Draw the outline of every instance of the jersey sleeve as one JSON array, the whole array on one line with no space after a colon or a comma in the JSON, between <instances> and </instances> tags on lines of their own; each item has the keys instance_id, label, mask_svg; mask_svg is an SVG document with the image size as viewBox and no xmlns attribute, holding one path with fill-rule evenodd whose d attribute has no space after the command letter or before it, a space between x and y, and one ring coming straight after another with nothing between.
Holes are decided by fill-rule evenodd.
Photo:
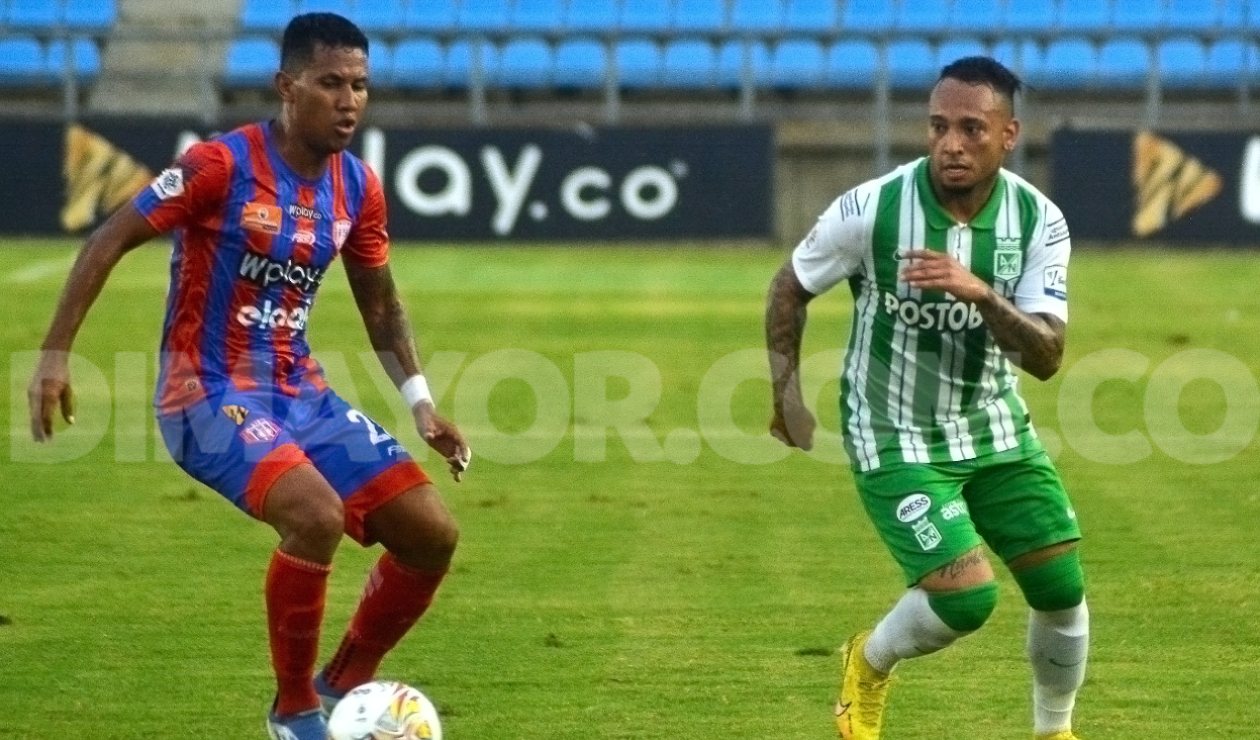
<instances>
[{"instance_id":1,"label":"jersey sleeve","mask_svg":"<svg viewBox=\"0 0 1260 740\"><path fill-rule=\"evenodd\" d=\"M133 199L133 205L157 232L165 232L188 225L207 214L220 210L225 202L229 188L231 168L230 154L223 145L213 142L202 142L192 146L169 167L161 172L148 187L140 191Z\"/></svg>"},{"instance_id":2,"label":"jersey sleeve","mask_svg":"<svg viewBox=\"0 0 1260 740\"><path fill-rule=\"evenodd\" d=\"M1024 271L1016 287L1013 303L1025 313L1043 313L1053 315L1066 322L1068 318L1067 301L1067 274L1071 247L1068 226L1060 209L1047 200L1043 205L1043 210L1039 228L1035 233L1027 249Z\"/></svg>"},{"instance_id":3,"label":"jersey sleeve","mask_svg":"<svg viewBox=\"0 0 1260 740\"><path fill-rule=\"evenodd\" d=\"M342 250L343 259L365 267L380 267L388 262L389 237L387 230L387 211L384 193L379 179L371 169L364 167L366 175L363 201L357 222L353 225Z\"/></svg>"},{"instance_id":4,"label":"jersey sleeve","mask_svg":"<svg viewBox=\"0 0 1260 740\"><path fill-rule=\"evenodd\" d=\"M870 245L871 225L875 209L873 194L867 186L859 186L839 197L825 210L813 228L793 251L792 262L797 278L805 289L816 296L825 292L839 282L860 272Z\"/></svg>"}]
</instances>

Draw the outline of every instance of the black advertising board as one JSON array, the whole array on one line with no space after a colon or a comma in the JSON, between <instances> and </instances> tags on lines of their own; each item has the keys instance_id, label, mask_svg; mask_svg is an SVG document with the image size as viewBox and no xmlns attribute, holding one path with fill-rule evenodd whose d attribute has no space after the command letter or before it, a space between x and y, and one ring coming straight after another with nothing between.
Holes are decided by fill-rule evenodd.
<instances>
[{"instance_id":1,"label":"black advertising board","mask_svg":"<svg viewBox=\"0 0 1260 740\"><path fill-rule=\"evenodd\" d=\"M1148 239L1168 243L1215 243L1239 246L1260 246L1260 133L1232 132L1185 133L1140 131L1133 132L1060 129L1053 134L1051 145L1051 198L1063 209L1074 237L1104 240Z\"/></svg>"},{"instance_id":2,"label":"black advertising board","mask_svg":"<svg viewBox=\"0 0 1260 740\"><path fill-rule=\"evenodd\" d=\"M351 148L380 174L390 204L390 233L397 240L611 240L769 237L773 226L773 141L770 129L761 125L685 128L579 127L565 130L389 129L365 127ZM0 180L0 194L10 206L0 214L0 234L58 234L83 232L138 189L188 145L215 133L202 127L171 122L105 120L70 126L24 121L2 123L4 160L19 177Z\"/></svg>"}]
</instances>

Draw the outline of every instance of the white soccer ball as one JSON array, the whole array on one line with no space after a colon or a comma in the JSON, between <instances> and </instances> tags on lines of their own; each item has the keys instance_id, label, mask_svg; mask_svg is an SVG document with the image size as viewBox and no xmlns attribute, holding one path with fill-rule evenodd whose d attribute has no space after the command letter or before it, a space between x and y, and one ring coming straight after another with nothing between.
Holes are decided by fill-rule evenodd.
<instances>
[{"instance_id":1,"label":"white soccer ball","mask_svg":"<svg viewBox=\"0 0 1260 740\"><path fill-rule=\"evenodd\" d=\"M336 706L329 719L328 728L330 740L442 740L442 731L438 713L428 698L416 688L394 681L375 681L357 687L348 693Z\"/></svg>"}]
</instances>

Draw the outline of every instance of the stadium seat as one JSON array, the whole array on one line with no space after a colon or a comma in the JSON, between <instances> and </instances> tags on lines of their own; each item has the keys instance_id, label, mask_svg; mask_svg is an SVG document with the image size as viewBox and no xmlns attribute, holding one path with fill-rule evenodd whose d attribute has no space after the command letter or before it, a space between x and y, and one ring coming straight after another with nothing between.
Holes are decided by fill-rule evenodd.
<instances>
[{"instance_id":1,"label":"stadium seat","mask_svg":"<svg viewBox=\"0 0 1260 740\"><path fill-rule=\"evenodd\" d=\"M1151 69L1150 49L1144 41L1131 37L1117 37L1105 41L1099 49L1096 71L1096 84L1106 88L1140 88L1146 85Z\"/></svg>"},{"instance_id":2,"label":"stadium seat","mask_svg":"<svg viewBox=\"0 0 1260 740\"><path fill-rule=\"evenodd\" d=\"M498 49L494 44L487 41L461 39L453 40L446 49L442 80L448 87L459 89L471 87L475 78L479 75L482 80L489 82L498 64Z\"/></svg>"},{"instance_id":3,"label":"stadium seat","mask_svg":"<svg viewBox=\"0 0 1260 740\"><path fill-rule=\"evenodd\" d=\"M457 30L458 6L458 0L425 0L418 2L412 2L407 5L403 17L403 26L408 31L416 31L434 33L449 33Z\"/></svg>"},{"instance_id":4,"label":"stadium seat","mask_svg":"<svg viewBox=\"0 0 1260 740\"><path fill-rule=\"evenodd\" d=\"M1216 28L1221 21L1222 1L1218 0L1210 2L1206 0L1168 0L1167 16L1167 24L1170 28L1185 32L1208 31Z\"/></svg>"},{"instance_id":5,"label":"stadium seat","mask_svg":"<svg viewBox=\"0 0 1260 740\"><path fill-rule=\"evenodd\" d=\"M1037 75L1029 78L1030 84L1048 89L1065 90L1081 89L1093 85L1096 67L1097 51L1092 43L1087 39L1079 37L1065 37L1053 40L1047 44Z\"/></svg>"},{"instance_id":6,"label":"stadium seat","mask_svg":"<svg viewBox=\"0 0 1260 740\"><path fill-rule=\"evenodd\" d=\"M62 21L62 4L58 2L51 2L47 0L8 0L6 14L7 24L12 27L23 30L36 30L53 28Z\"/></svg>"},{"instance_id":7,"label":"stadium seat","mask_svg":"<svg viewBox=\"0 0 1260 740\"><path fill-rule=\"evenodd\" d=\"M815 88L822 85L827 62L823 46L818 42L809 38L787 38L775 45L770 56L768 75L768 83L777 88Z\"/></svg>"},{"instance_id":8,"label":"stadium seat","mask_svg":"<svg viewBox=\"0 0 1260 740\"><path fill-rule=\"evenodd\" d=\"M294 3L287 0L243 0L239 16L239 23L241 30L247 33L280 33L291 19L295 13L296 8Z\"/></svg>"},{"instance_id":9,"label":"stadium seat","mask_svg":"<svg viewBox=\"0 0 1260 740\"><path fill-rule=\"evenodd\" d=\"M612 33L616 31L618 18L618 4L616 0L582 0L578 2L569 2L565 16L564 27L568 32L589 33Z\"/></svg>"},{"instance_id":10,"label":"stadium seat","mask_svg":"<svg viewBox=\"0 0 1260 740\"><path fill-rule=\"evenodd\" d=\"M1206 50L1202 42L1195 38L1187 36L1178 36L1162 40L1157 47L1157 61L1161 84L1172 89L1203 87L1207 86L1206 69Z\"/></svg>"},{"instance_id":11,"label":"stadium seat","mask_svg":"<svg viewBox=\"0 0 1260 740\"><path fill-rule=\"evenodd\" d=\"M553 84L559 88L596 89L604 87L607 68L607 49L604 43L593 38L569 37L560 42L555 49L552 76Z\"/></svg>"},{"instance_id":12,"label":"stadium seat","mask_svg":"<svg viewBox=\"0 0 1260 740\"><path fill-rule=\"evenodd\" d=\"M830 89L843 90L868 90L872 88L879 64L877 48L873 42L857 39L849 39L836 42L828 50L823 79L823 83Z\"/></svg>"},{"instance_id":13,"label":"stadium seat","mask_svg":"<svg viewBox=\"0 0 1260 740\"><path fill-rule=\"evenodd\" d=\"M492 86L524 89L541 89L549 86L552 70L554 65L551 47L544 39L530 36L519 36L513 38L502 47L498 56L498 63L488 80Z\"/></svg>"},{"instance_id":14,"label":"stadium seat","mask_svg":"<svg viewBox=\"0 0 1260 740\"><path fill-rule=\"evenodd\" d=\"M232 40L228 45L224 68L224 84L231 88L265 87L270 84L280 63L280 51L276 42L270 38L242 37Z\"/></svg>"},{"instance_id":15,"label":"stadium seat","mask_svg":"<svg viewBox=\"0 0 1260 740\"><path fill-rule=\"evenodd\" d=\"M1222 29L1236 30L1244 28L1248 24L1254 24L1256 16L1255 11L1251 9L1252 0L1218 0L1219 6L1219 24Z\"/></svg>"},{"instance_id":16,"label":"stadium seat","mask_svg":"<svg viewBox=\"0 0 1260 740\"><path fill-rule=\"evenodd\" d=\"M1010 0L1006 3L998 26L1007 31L1019 33L1042 33L1052 28L1056 22L1057 12L1054 0Z\"/></svg>"},{"instance_id":17,"label":"stadium seat","mask_svg":"<svg viewBox=\"0 0 1260 740\"><path fill-rule=\"evenodd\" d=\"M72 40L69 47L72 51L70 61L72 71L81 84L91 84L99 77L101 69L100 52L95 42L87 38L80 37ZM49 75L55 79L61 78L65 72L67 42L59 39L51 42L47 50L47 64Z\"/></svg>"},{"instance_id":18,"label":"stadium seat","mask_svg":"<svg viewBox=\"0 0 1260 740\"><path fill-rule=\"evenodd\" d=\"M357 20L357 6L350 0L297 0L295 12L301 14L315 12L325 12L334 13Z\"/></svg>"},{"instance_id":19,"label":"stadium seat","mask_svg":"<svg viewBox=\"0 0 1260 740\"><path fill-rule=\"evenodd\" d=\"M659 86L662 63L662 54L657 44L649 39L630 37L622 39L616 43L614 50L619 87L630 89L639 89Z\"/></svg>"},{"instance_id":20,"label":"stadium seat","mask_svg":"<svg viewBox=\"0 0 1260 740\"><path fill-rule=\"evenodd\" d=\"M786 33L801 32L833 32L839 29L840 16L836 0L789 0L785 10L783 27Z\"/></svg>"},{"instance_id":21,"label":"stadium seat","mask_svg":"<svg viewBox=\"0 0 1260 740\"><path fill-rule=\"evenodd\" d=\"M1236 89L1242 84L1253 84L1257 81L1256 66L1260 61L1260 53L1254 45L1235 38L1218 39L1209 45L1206 54L1204 75L1206 85L1221 89Z\"/></svg>"},{"instance_id":22,"label":"stadium seat","mask_svg":"<svg viewBox=\"0 0 1260 740\"><path fill-rule=\"evenodd\" d=\"M951 6L947 26L952 33L997 33L1003 30L1006 17L1003 0L954 0Z\"/></svg>"},{"instance_id":23,"label":"stadium seat","mask_svg":"<svg viewBox=\"0 0 1260 740\"><path fill-rule=\"evenodd\" d=\"M115 0L66 0L64 11L64 21L67 27L73 30L80 31L99 32L106 31L114 25L117 19L117 8Z\"/></svg>"},{"instance_id":24,"label":"stadium seat","mask_svg":"<svg viewBox=\"0 0 1260 740\"><path fill-rule=\"evenodd\" d=\"M623 4L620 11L619 22L619 27L622 32L629 33L663 33L670 28L672 21L673 5L672 0L633 0Z\"/></svg>"},{"instance_id":25,"label":"stadium seat","mask_svg":"<svg viewBox=\"0 0 1260 740\"><path fill-rule=\"evenodd\" d=\"M430 37L411 37L398 42L393 51L393 65L388 81L390 85L407 89L424 89L438 87L444 83L445 55L441 43Z\"/></svg>"},{"instance_id":26,"label":"stadium seat","mask_svg":"<svg viewBox=\"0 0 1260 740\"><path fill-rule=\"evenodd\" d=\"M47 85L52 82L48 75L45 51L42 45L34 37L16 36L8 36L0 40L0 87L33 87Z\"/></svg>"},{"instance_id":27,"label":"stadium seat","mask_svg":"<svg viewBox=\"0 0 1260 740\"><path fill-rule=\"evenodd\" d=\"M846 31L869 32L883 32L892 28L896 17L894 0L847 0L844 5L844 9L842 17L842 28Z\"/></svg>"},{"instance_id":28,"label":"stadium seat","mask_svg":"<svg viewBox=\"0 0 1260 740\"><path fill-rule=\"evenodd\" d=\"M357 0L355 12L353 17L364 31L370 33L386 33L397 32L403 26L404 20L403 6L395 0Z\"/></svg>"},{"instance_id":29,"label":"stadium seat","mask_svg":"<svg viewBox=\"0 0 1260 740\"><path fill-rule=\"evenodd\" d=\"M718 49L717 64L717 84L721 87L729 89L739 89L748 81L755 86L763 85L768 81L769 65L769 52L765 42L742 39L732 39L721 44ZM746 81L746 73L751 79Z\"/></svg>"},{"instance_id":30,"label":"stadium seat","mask_svg":"<svg viewBox=\"0 0 1260 740\"><path fill-rule=\"evenodd\" d=\"M369 69L370 85L375 86L387 86L392 83L393 73L393 48L385 39L377 36L369 36Z\"/></svg>"},{"instance_id":31,"label":"stadium seat","mask_svg":"<svg viewBox=\"0 0 1260 740\"><path fill-rule=\"evenodd\" d=\"M691 33L709 33L722 31L727 28L726 5L725 0L676 0L675 10L672 23L673 28L678 32Z\"/></svg>"},{"instance_id":32,"label":"stadium seat","mask_svg":"<svg viewBox=\"0 0 1260 740\"><path fill-rule=\"evenodd\" d=\"M661 85L671 88L706 88L716 85L717 54L714 46L707 39L683 37L666 43L662 54Z\"/></svg>"},{"instance_id":33,"label":"stadium seat","mask_svg":"<svg viewBox=\"0 0 1260 740\"><path fill-rule=\"evenodd\" d=\"M733 0L730 10L729 27L733 32L746 32L754 34L774 33L779 31L783 24L783 2L768 2L764 0Z\"/></svg>"},{"instance_id":34,"label":"stadium seat","mask_svg":"<svg viewBox=\"0 0 1260 740\"><path fill-rule=\"evenodd\" d=\"M936 64L936 56L928 42L920 39L900 39L888 43L887 54L889 81L892 87L898 89L926 89L936 80L939 70Z\"/></svg>"},{"instance_id":35,"label":"stadium seat","mask_svg":"<svg viewBox=\"0 0 1260 740\"><path fill-rule=\"evenodd\" d=\"M462 31L471 32L487 32L491 33L504 31L508 30L509 14L509 7L508 0L461 0L457 20L457 24Z\"/></svg>"},{"instance_id":36,"label":"stadium seat","mask_svg":"<svg viewBox=\"0 0 1260 740\"><path fill-rule=\"evenodd\" d=\"M1004 39L995 43L990 51L990 55L1013 71L1024 81L1033 85L1040 85L1040 78L1043 73L1042 66L1042 53L1038 43L1030 39Z\"/></svg>"},{"instance_id":37,"label":"stadium seat","mask_svg":"<svg viewBox=\"0 0 1260 740\"><path fill-rule=\"evenodd\" d=\"M1109 31L1111 20L1111 0L1060 0L1055 22L1055 29L1062 33L1077 34L1101 34Z\"/></svg>"},{"instance_id":38,"label":"stadium seat","mask_svg":"<svg viewBox=\"0 0 1260 740\"><path fill-rule=\"evenodd\" d=\"M951 38L940 43L936 49L935 56L935 67L938 71L946 65L964 57L985 55L989 55L989 49L979 38L960 36Z\"/></svg>"},{"instance_id":39,"label":"stadium seat","mask_svg":"<svg viewBox=\"0 0 1260 740\"><path fill-rule=\"evenodd\" d=\"M898 30L916 33L941 33L945 31L949 20L950 0L919 0L915 2L904 2L899 5L895 17L894 25Z\"/></svg>"},{"instance_id":40,"label":"stadium seat","mask_svg":"<svg viewBox=\"0 0 1260 740\"><path fill-rule=\"evenodd\" d=\"M514 32L533 33L546 33L555 31L563 26L565 5L563 0L514 0L511 11L509 26Z\"/></svg>"},{"instance_id":41,"label":"stadium seat","mask_svg":"<svg viewBox=\"0 0 1260 740\"><path fill-rule=\"evenodd\" d=\"M1167 22L1165 11L1164 2L1151 0L1113 0L1114 4L1112 12L1112 29L1119 33L1141 33L1161 30ZM1201 0L1201 4L1207 6L1214 4L1214 0Z\"/></svg>"}]
</instances>

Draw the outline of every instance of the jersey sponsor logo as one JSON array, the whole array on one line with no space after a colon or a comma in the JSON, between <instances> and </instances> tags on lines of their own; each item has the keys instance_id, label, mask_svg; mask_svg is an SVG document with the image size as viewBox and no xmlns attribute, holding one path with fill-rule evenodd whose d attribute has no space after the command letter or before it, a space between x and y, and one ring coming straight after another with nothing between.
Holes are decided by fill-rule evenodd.
<instances>
[{"instance_id":1,"label":"jersey sponsor logo","mask_svg":"<svg viewBox=\"0 0 1260 740\"><path fill-rule=\"evenodd\" d=\"M1066 219L1062 218L1047 227L1046 240L1047 244L1056 244L1070 237Z\"/></svg>"},{"instance_id":2,"label":"jersey sponsor logo","mask_svg":"<svg viewBox=\"0 0 1260 740\"><path fill-rule=\"evenodd\" d=\"M151 188L161 201L180 196L184 193L183 169L177 166L163 170L152 182Z\"/></svg>"},{"instance_id":3,"label":"jersey sponsor logo","mask_svg":"<svg viewBox=\"0 0 1260 740\"><path fill-rule=\"evenodd\" d=\"M239 309L236 317L238 322L247 327L271 329L284 328L301 331L306 328L309 312L308 308L299 306L291 310L273 304L271 300L265 300L261 306L246 305Z\"/></svg>"},{"instance_id":4,"label":"jersey sponsor logo","mask_svg":"<svg viewBox=\"0 0 1260 740\"><path fill-rule=\"evenodd\" d=\"M282 263L273 260L266 256L248 252L244 252L238 270L238 275L266 288L276 283L283 283L297 287L308 293L315 292L322 280L325 270L310 265L297 263L290 259Z\"/></svg>"},{"instance_id":5,"label":"jersey sponsor logo","mask_svg":"<svg viewBox=\"0 0 1260 740\"><path fill-rule=\"evenodd\" d=\"M914 493L905 497L896 505L896 516L901 523L910 523L926 515L931 507L931 500L925 493Z\"/></svg>"},{"instance_id":6,"label":"jersey sponsor logo","mask_svg":"<svg viewBox=\"0 0 1260 740\"><path fill-rule=\"evenodd\" d=\"M1045 268L1043 274L1043 279L1044 293L1049 296L1063 300L1067 300L1067 270L1065 265L1052 265Z\"/></svg>"},{"instance_id":7,"label":"jersey sponsor logo","mask_svg":"<svg viewBox=\"0 0 1260 740\"><path fill-rule=\"evenodd\" d=\"M263 443L272 441L278 437L281 430L273 421L267 418L258 418L239 432L241 438L248 444Z\"/></svg>"},{"instance_id":8,"label":"jersey sponsor logo","mask_svg":"<svg viewBox=\"0 0 1260 740\"><path fill-rule=\"evenodd\" d=\"M295 232L292 240L294 244L309 245L314 244L316 239L314 232L307 230L300 230Z\"/></svg>"},{"instance_id":9,"label":"jersey sponsor logo","mask_svg":"<svg viewBox=\"0 0 1260 740\"><path fill-rule=\"evenodd\" d=\"M940 512L941 518L946 521L950 521L954 519L967 514L968 510L965 502L959 500L951 502L941 508Z\"/></svg>"},{"instance_id":10,"label":"jersey sponsor logo","mask_svg":"<svg viewBox=\"0 0 1260 740\"><path fill-rule=\"evenodd\" d=\"M351 230L352 222L346 219L339 219L333 222L332 234L336 249L340 250L344 244Z\"/></svg>"},{"instance_id":11,"label":"jersey sponsor logo","mask_svg":"<svg viewBox=\"0 0 1260 740\"><path fill-rule=\"evenodd\" d=\"M242 210L241 223L242 227L251 230L273 235L280 233L282 212L277 206L254 202L247 202Z\"/></svg>"},{"instance_id":12,"label":"jersey sponsor logo","mask_svg":"<svg viewBox=\"0 0 1260 740\"><path fill-rule=\"evenodd\" d=\"M884 306L885 312L896 317L905 324L919 329L940 331L959 332L974 329L980 326L983 320L978 308L973 304L957 301L924 303L911 299L902 299L891 293L884 293Z\"/></svg>"},{"instance_id":13,"label":"jersey sponsor logo","mask_svg":"<svg viewBox=\"0 0 1260 740\"><path fill-rule=\"evenodd\" d=\"M314 221L322 220L324 216L321 212L309 207L296 204L292 204L288 206L287 212L293 219L306 219Z\"/></svg>"},{"instance_id":14,"label":"jersey sponsor logo","mask_svg":"<svg viewBox=\"0 0 1260 740\"><path fill-rule=\"evenodd\" d=\"M997 237L995 246L993 272L995 278L999 280L1012 280L1019 277L1022 273L1022 261L1023 257L1019 238L1011 238Z\"/></svg>"},{"instance_id":15,"label":"jersey sponsor logo","mask_svg":"<svg viewBox=\"0 0 1260 740\"><path fill-rule=\"evenodd\" d=\"M870 197L869 192L863 201L859 202L857 195L857 189L855 188L842 195L840 200L839 207L840 217L842 221L846 220L852 216L860 216L864 208Z\"/></svg>"},{"instance_id":16,"label":"jersey sponsor logo","mask_svg":"<svg viewBox=\"0 0 1260 740\"><path fill-rule=\"evenodd\" d=\"M231 404L221 407L222 412L238 426L242 425L249 412L248 409L239 405Z\"/></svg>"}]
</instances>

